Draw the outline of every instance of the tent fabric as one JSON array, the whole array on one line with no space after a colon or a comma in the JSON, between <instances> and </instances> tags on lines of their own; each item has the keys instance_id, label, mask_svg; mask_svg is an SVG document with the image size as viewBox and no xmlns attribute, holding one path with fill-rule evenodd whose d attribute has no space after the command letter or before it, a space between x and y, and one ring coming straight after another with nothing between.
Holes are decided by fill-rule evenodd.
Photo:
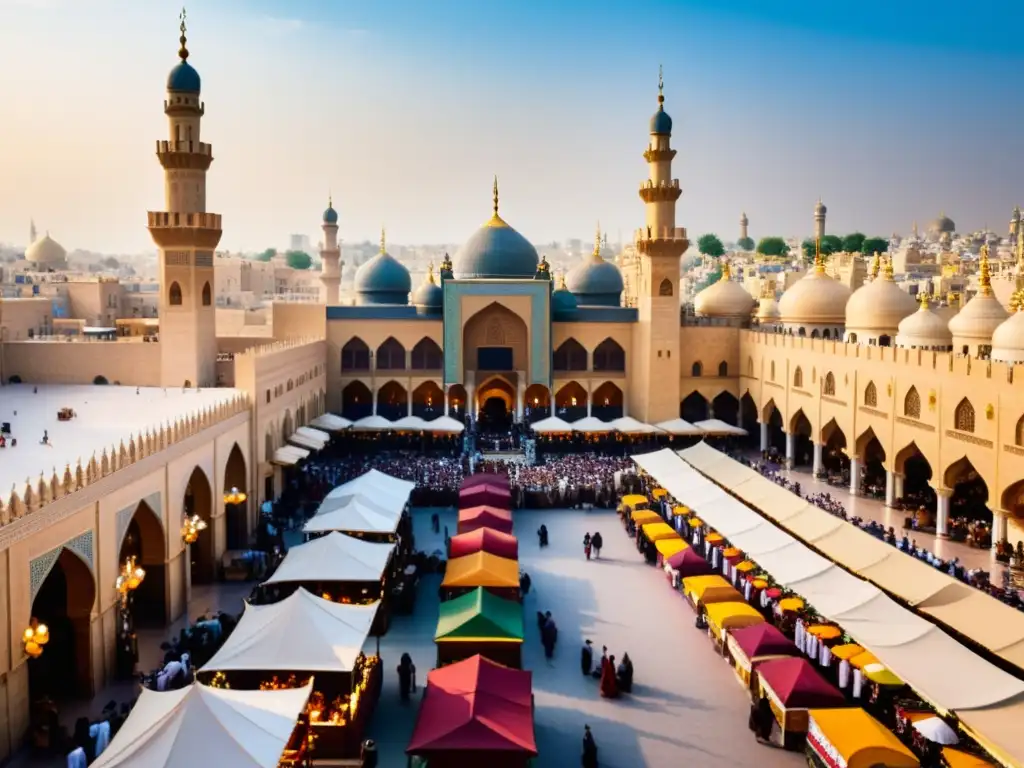
<instances>
[{"instance_id":1,"label":"tent fabric","mask_svg":"<svg viewBox=\"0 0 1024 768\"><path fill-rule=\"evenodd\" d=\"M554 433L569 433L573 431L572 425L557 417L549 417L533 423L530 428L535 432L543 434Z\"/></svg>"},{"instance_id":2,"label":"tent fabric","mask_svg":"<svg viewBox=\"0 0 1024 768\"><path fill-rule=\"evenodd\" d=\"M487 527L482 527L470 532L452 537L449 548L449 558L456 558L480 552L484 552L507 559L518 559L518 542L515 536Z\"/></svg>"},{"instance_id":3,"label":"tent fabric","mask_svg":"<svg viewBox=\"0 0 1024 768\"><path fill-rule=\"evenodd\" d=\"M513 527L512 515L509 509L491 506L482 505L461 509L459 512L457 526L458 533L468 533L481 528L490 528L505 534L511 534Z\"/></svg>"},{"instance_id":4,"label":"tent fabric","mask_svg":"<svg viewBox=\"0 0 1024 768\"><path fill-rule=\"evenodd\" d=\"M312 427L328 431L342 431L351 427L353 423L349 420L331 413L324 413L314 419L310 424Z\"/></svg>"},{"instance_id":5,"label":"tent fabric","mask_svg":"<svg viewBox=\"0 0 1024 768\"><path fill-rule=\"evenodd\" d=\"M667 560L667 566L679 572L683 579L713 574L714 570L708 561L691 548L687 548L670 556Z\"/></svg>"},{"instance_id":6,"label":"tent fabric","mask_svg":"<svg viewBox=\"0 0 1024 768\"><path fill-rule=\"evenodd\" d=\"M351 430L355 431L389 431L394 427L393 422L378 415L371 415L358 420L352 424Z\"/></svg>"},{"instance_id":7,"label":"tent fabric","mask_svg":"<svg viewBox=\"0 0 1024 768\"><path fill-rule=\"evenodd\" d=\"M521 753L525 756L538 754L534 732L532 696L532 676L530 672L508 668L477 655L466 660L430 671L427 676L426 690L410 742L406 750L407 754L427 755L447 752L492 751Z\"/></svg>"},{"instance_id":8,"label":"tent fabric","mask_svg":"<svg viewBox=\"0 0 1024 768\"><path fill-rule=\"evenodd\" d=\"M421 432L426 430L427 424L423 419L417 416L405 416L392 423L392 429L396 431L417 432Z\"/></svg>"},{"instance_id":9,"label":"tent fabric","mask_svg":"<svg viewBox=\"0 0 1024 768\"><path fill-rule=\"evenodd\" d=\"M847 768L875 768L880 765L895 768L916 768L921 764L912 752L886 727L861 708L837 708L833 709L812 709L809 713L808 743L818 751L838 757L837 764L845 764Z\"/></svg>"},{"instance_id":10,"label":"tent fabric","mask_svg":"<svg viewBox=\"0 0 1024 768\"><path fill-rule=\"evenodd\" d=\"M204 765L229 766L233 768L276 768L312 691L312 684L301 688L271 691L246 691L215 688L194 684L176 691L158 692L144 688L130 714L109 745L93 764L94 768L191 768Z\"/></svg>"},{"instance_id":11,"label":"tent fabric","mask_svg":"<svg viewBox=\"0 0 1024 768\"><path fill-rule=\"evenodd\" d=\"M641 504L645 504L649 503L649 499L645 495L639 494L629 494L622 497L621 503L637 512L636 507Z\"/></svg>"},{"instance_id":12,"label":"tent fabric","mask_svg":"<svg viewBox=\"0 0 1024 768\"><path fill-rule=\"evenodd\" d=\"M700 421L694 423L694 426L698 428L705 434L712 436L745 436L748 434L747 430L727 423L719 419L709 419Z\"/></svg>"},{"instance_id":13,"label":"tent fabric","mask_svg":"<svg viewBox=\"0 0 1024 768\"><path fill-rule=\"evenodd\" d=\"M664 558L669 558L673 555L683 550L688 548L688 544L677 536L676 538L666 538L655 541L655 550Z\"/></svg>"},{"instance_id":14,"label":"tent fabric","mask_svg":"<svg viewBox=\"0 0 1024 768\"><path fill-rule=\"evenodd\" d=\"M571 428L573 432L588 433L605 433L614 431L614 427L609 423L592 416L588 416L571 423Z\"/></svg>"},{"instance_id":15,"label":"tent fabric","mask_svg":"<svg viewBox=\"0 0 1024 768\"><path fill-rule=\"evenodd\" d=\"M459 508L463 509L481 506L488 506L509 509L511 505L511 495L509 490L492 486L483 485L462 489L459 493Z\"/></svg>"},{"instance_id":16,"label":"tent fabric","mask_svg":"<svg viewBox=\"0 0 1024 768\"><path fill-rule=\"evenodd\" d=\"M417 484L413 481L408 481L388 475L375 469L371 469L358 477L335 488L329 493L326 498L341 497L359 494L372 498L376 504L389 508L395 506L404 507Z\"/></svg>"},{"instance_id":17,"label":"tent fabric","mask_svg":"<svg viewBox=\"0 0 1024 768\"><path fill-rule=\"evenodd\" d=\"M745 602L737 601L723 601L710 603L706 606L707 618L710 623L722 630L739 629L765 623L765 619L757 610Z\"/></svg>"},{"instance_id":18,"label":"tent fabric","mask_svg":"<svg viewBox=\"0 0 1024 768\"><path fill-rule=\"evenodd\" d=\"M742 597L738 591L721 576L717 575L703 575L684 578L682 582L683 590L686 594L692 596L694 602L701 602L706 605L718 602L742 602Z\"/></svg>"},{"instance_id":19,"label":"tent fabric","mask_svg":"<svg viewBox=\"0 0 1024 768\"><path fill-rule=\"evenodd\" d=\"M367 498L360 495L355 496L327 498L323 501L317 513L304 524L303 529L304 533L320 533L334 531L347 531L365 533L395 533L401 518L401 513L378 506Z\"/></svg>"},{"instance_id":20,"label":"tent fabric","mask_svg":"<svg viewBox=\"0 0 1024 768\"><path fill-rule=\"evenodd\" d=\"M651 510L641 509L643 510L635 510L630 513L631 518L634 523L639 526L650 524L655 524L663 520L658 513Z\"/></svg>"},{"instance_id":21,"label":"tent fabric","mask_svg":"<svg viewBox=\"0 0 1024 768\"><path fill-rule=\"evenodd\" d=\"M984 758L968 752L950 747L944 747L941 751L942 756L949 768L994 768L995 764Z\"/></svg>"},{"instance_id":22,"label":"tent fabric","mask_svg":"<svg viewBox=\"0 0 1024 768\"><path fill-rule=\"evenodd\" d=\"M312 426L304 426L296 428L296 434L299 434L322 443L325 445L330 442L331 436L328 432L318 429Z\"/></svg>"},{"instance_id":23,"label":"tent fabric","mask_svg":"<svg viewBox=\"0 0 1024 768\"><path fill-rule=\"evenodd\" d=\"M658 423L654 426L663 431L676 436L698 436L703 434L703 431L695 425L680 418L676 418Z\"/></svg>"},{"instance_id":24,"label":"tent fabric","mask_svg":"<svg viewBox=\"0 0 1024 768\"><path fill-rule=\"evenodd\" d=\"M518 561L494 556L485 552L479 552L474 554L448 560L442 587L450 588L471 587L519 588L519 576Z\"/></svg>"},{"instance_id":25,"label":"tent fabric","mask_svg":"<svg viewBox=\"0 0 1024 768\"><path fill-rule=\"evenodd\" d=\"M610 422L610 426L616 431L625 434L652 434L662 432L659 428L639 421L631 417L624 416Z\"/></svg>"},{"instance_id":26,"label":"tent fabric","mask_svg":"<svg viewBox=\"0 0 1024 768\"><path fill-rule=\"evenodd\" d=\"M306 672L350 672L362 650L380 605L379 601L367 605L339 604L318 597L300 587L290 596L276 603L265 605L247 604L238 624L215 655L200 671L205 672L229 671Z\"/></svg>"},{"instance_id":27,"label":"tent fabric","mask_svg":"<svg viewBox=\"0 0 1024 768\"><path fill-rule=\"evenodd\" d=\"M287 438L292 445L310 451L318 451L322 449L326 446L326 442L319 441L302 434L296 433Z\"/></svg>"},{"instance_id":28,"label":"tent fabric","mask_svg":"<svg viewBox=\"0 0 1024 768\"><path fill-rule=\"evenodd\" d=\"M787 638L783 633L774 626L768 623L764 623L754 626L737 629L732 632L732 639L742 652L751 660L769 656L798 656L799 652L794 643Z\"/></svg>"},{"instance_id":29,"label":"tent fabric","mask_svg":"<svg viewBox=\"0 0 1024 768\"><path fill-rule=\"evenodd\" d=\"M466 477L461 481L460 489L476 487L482 485L502 488L508 490L510 487L509 477L505 474L500 474L492 472L481 472Z\"/></svg>"},{"instance_id":30,"label":"tent fabric","mask_svg":"<svg viewBox=\"0 0 1024 768\"><path fill-rule=\"evenodd\" d=\"M336 531L291 548L271 577L263 583L270 584L287 583L346 582L380 582L394 551L395 544L364 541Z\"/></svg>"},{"instance_id":31,"label":"tent fabric","mask_svg":"<svg viewBox=\"0 0 1024 768\"><path fill-rule=\"evenodd\" d=\"M663 521L646 523L642 527L642 531L644 535L649 541L654 542L663 539L675 539L680 538L679 533L673 528Z\"/></svg>"},{"instance_id":32,"label":"tent fabric","mask_svg":"<svg viewBox=\"0 0 1024 768\"><path fill-rule=\"evenodd\" d=\"M837 689L821 677L808 660L800 657L769 660L758 666L758 674L762 684L772 692L785 709L822 708L832 706L842 706L846 703L844 695Z\"/></svg>"},{"instance_id":33,"label":"tent fabric","mask_svg":"<svg viewBox=\"0 0 1024 768\"><path fill-rule=\"evenodd\" d=\"M502 599L480 587L471 592L440 604L439 619L435 635L435 642L453 642L471 640L486 640L492 642L522 642L524 631L522 606L518 602Z\"/></svg>"},{"instance_id":34,"label":"tent fabric","mask_svg":"<svg viewBox=\"0 0 1024 768\"><path fill-rule=\"evenodd\" d=\"M287 445L276 449L273 455L272 463L283 466L291 466L309 457L310 451L291 445Z\"/></svg>"},{"instance_id":35,"label":"tent fabric","mask_svg":"<svg viewBox=\"0 0 1024 768\"><path fill-rule=\"evenodd\" d=\"M424 421L423 430L428 432L457 434L463 432L465 428L464 424L456 419L446 415L434 419Z\"/></svg>"}]
</instances>

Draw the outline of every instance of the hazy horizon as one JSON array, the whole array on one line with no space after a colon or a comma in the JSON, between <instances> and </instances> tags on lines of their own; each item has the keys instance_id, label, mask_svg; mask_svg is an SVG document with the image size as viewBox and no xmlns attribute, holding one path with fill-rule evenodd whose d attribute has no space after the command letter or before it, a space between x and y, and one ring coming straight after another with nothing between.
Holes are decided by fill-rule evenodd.
<instances>
[{"instance_id":1,"label":"hazy horizon","mask_svg":"<svg viewBox=\"0 0 1024 768\"><path fill-rule=\"evenodd\" d=\"M409 0L372 3L259 0L198 0L188 7L190 61L203 77L204 140L213 143L215 159L208 177L208 208L225 216L221 250L284 248L291 233L307 234L315 245L329 191L340 216L340 236L347 241L377 241L382 222L395 243L462 243L489 215L492 176L500 178L502 216L534 243L590 238L597 220L616 242L645 221L637 186L646 176L647 124L656 106L658 65L664 65L666 108L674 119L675 174L683 187L677 218L695 238L708 231L733 241L742 210L750 217L750 236L807 236L818 196L829 206L828 231L886 236L947 213L963 232L988 226L1004 234L1013 205L1024 201L1016 178L1024 101L1017 95L1024 50L1007 3L974 4L966 17L962 4L793 0L769 11L753 0L656 0L640 4L619 2L419 3ZM70 249L129 254L154 249L145 228L145 211L163 207L163 180L153 143L168 136L162 108L167 71L176 63L178 2L0 0L11 63L0 71L8 113L0 156L0 241L26 244L30 219Z\"/></svg>"}]
</instances>

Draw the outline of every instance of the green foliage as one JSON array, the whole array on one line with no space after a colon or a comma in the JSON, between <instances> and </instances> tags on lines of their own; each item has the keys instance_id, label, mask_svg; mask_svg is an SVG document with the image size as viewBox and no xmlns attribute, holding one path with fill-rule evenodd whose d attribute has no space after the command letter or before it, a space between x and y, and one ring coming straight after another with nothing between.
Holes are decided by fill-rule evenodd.
<instances>
[{"instance_id":1,"label":"green foliage","mask_svg":"<svg viewBox=\"0 0 1024 768\"><path fill-rule=\"evenodd\" d=\"M887 239L879 237L868 237L863 241L861 252L866 254L881 253L885 253L889 247L889 242Z\"/></svg>"},{"instance_id":2,"label":"green foliage","mask_svg":"<svg viewBox=\"0 0 1024 768\"><path fill-rule=\"evenodd\" d=\"M710 272L707 276L696 284L695 289L695 293L699 293L700 291L717 282L721 279L722 273L721 268L716 268Z\"/></svg>"},{"instance_id":3,"label":"green foliage","mask_svg":"<svg viewBox=\"0 0 1024 768\"><path fill-rule=\"evenodd\" d=\"M289 251L285 254L286 262L289 267L298 270L306 270L310 268L312 264L312 257L306 252L296 250L294 251Z\"/></svg>"},{"instance_id":4,"label":"green foliage","mask_svg":"<svg viewBox=\"0 0 1024 768\"><path fill-rule=\"evenodd\" d=\"M253 256L253 260L265 262L269 262L276 254L276 249L272 248L269 248L261 253L257 254Z\"/></svg>"},{"instance_id":5,"label":"green foliage","mask_svg":"<svg viewBox=\"0 0 1024 768\"><path fill-rule=\"evenodd\" d=\"M722 241L715 235L710 233L701 236L698 241L698 250L702 255L718 258L725 254L725 250Z\"/></svg>"},{"instance_id":6,"label":"green foliage","mask_svg":"<svg viewBox=\"0 0 1024 768\"><path fill-rule=\"evenodd\" d=\"M757 244L757 253L766 256L783 257L789 254L789 248L784 239L776 236L763 237Z\"/></svg>"},{"instance_id":7,"label":"green foliage","mask_svg":"<svg viewBox=\"0 0 1024 768\"><path fill-rule=\"evenodd\" d=\"M756 245L754 240L748 236L749 237L740 238L737 242L737 247L744 251L754 251Z\"/></svg>"},{"instance_id":8,"label":"green foliage","mask_svg":"<svg viewBox=\"0 0 1024 768\"><path fill-rule=\"evenodd\" d=\"M859 253L863 252L863 244L866 238L864 234L859 232L855 232L845 236L842 240L842 250L851 253Z\"/></svg>"},{"instance_id":9,"label":"green foliage","mask_svg":"<svg viewBox=\"0 0 1024 768\"><path fill-rule=\"evenodd\" d=\"M843 250L843 240L837 236L833 235L826 235L821 238L820 246L820 250L823 257L827 257ZM814 238L807 238L802 242L801 247L806 261L810 262L814 260L816 248L816 243Z\"/></svg>"}]
</instances>

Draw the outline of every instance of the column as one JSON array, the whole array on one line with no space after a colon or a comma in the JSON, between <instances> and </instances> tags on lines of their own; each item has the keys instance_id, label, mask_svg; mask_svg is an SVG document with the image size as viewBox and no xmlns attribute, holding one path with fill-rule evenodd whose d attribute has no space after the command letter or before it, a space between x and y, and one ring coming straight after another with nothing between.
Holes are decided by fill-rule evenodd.
<instances>
[{"instance_id":1,"label":"column","mask_svg":"<svg viewBox=\"0 0 1024 768\"><path fill-rule=\"evenodd\" d=\"M823 469L823 463L822 459L823 455L823 445L814 441L812 444L813 448L813 455L812 472L816 477Z\"/></svg>"},{"instance_id":2,"label":"column","mask_svg":"<svg viewBox=\"0 0 1024 768\"><path fill-rule=\"evenodd\" d=\"M622 416L627 418L628 414L628 397L624 394L622 400Z\"/></svg>"},{"instance_id":3,"label":"column","mask_svg":"<svg viewBox=\"0 0 1024 768\"><path fill-rule=\"evenodd\" d=\"M891 508L895 506L896 495L895 494L895 475L892 471L886 470L885 502L885 506Z\"/></svg>"},{"instance_id":4,"label":"column","mask_svg":"<svg viewBox=\"0 0 1024 768\"><path fill-rule=\"evenodd\" d=\"M464 419L467 414L475 417L476 413L474 403L475 405L475 387L473 383L467 383L465 386L467 396L463 414L462 415Z\"/></svg>"},{"instance_id":5,"label":"column","mask_svg":"<svg viewBox=\"0 0 1024 768\"><path fill-rule=\"evenodd\" d=\"M524 414L524 409L525 389L520 383L517 387L516 397L515 418L517 423L522 423Z\"/></svg>"},{"instance_id":6,"label":"column","mask_svg":"<svg viewBox=\"0 0 1024 768\"><path fill-rule=\"evenodd\" d=\"M592 401L593 395L592 391L593 387L592 380L587 378L586 388L587 392L587 417L592 417Z\"/></svg>"},{"instance_id":7,"label":"column","mask_svg":"<svg viewBox=\"0 0 1024 768\"><path fill-rule=\"evenodd\" d=\"M377 410L378 392L376 386L372 390L372 415L377 415Z\"/></svg>"},{"instance_id":8,"label":"column","mask_svg":"<svg viewBox=\"0 0 1024 768\"><path fill-rule=\"evenodd\" d=\"M952 490L943 488L944 489L936 489L937 501L936 534L940 537L948 537L949 520L950 498L952 494Z\"/></svg>"},{"instance_id":9,"label":"column","mask_svg":"<svg viewBox=\"0 0 1024 768\"><path fill-rule=\"evenodd\" d=\"M861 465L858 457L852 457L850 465L850 494L854 496L859 495L861 475Z\"/></svg>"},{"instance_id":10,"label":"column","mask_svg":"<svg viewBox=\"0 0 1024 768\"><path fill-rule=\"evenodd\" d=\"M444 383L443 388L443 416L449 416L449 409L450 385Z\"/></svg>"},{"instance_id":11,"label":"column","mask_svg":"<svg viewBox=\"0 0 1024 768\"><path fill-rule=\"evenodd\" d=\"M769 440L769 424L763 421L760 425L760 450L763 452L768 450Z\"/></svg>"},{"instance_id":12,"label":"column","mask_svg":"<svg viewBox=\"0 0 1024 768\"><path fill-rule=\"evenodd\" d=\"M795 461L795 435L791 433L785 433L785 454L787 466L789 468L793 468Z\"/></svg>"},{"instance_id":13,"label":"column","mask_svg":"<svg viewBox=\"0 0 1024 768\"><path fill-rule=\"evenodd\" d=\"M412 416L413 412L413 393L411 389L407 389L407 416Z\"/></svg>"},{"instance_id":14,"label":"column","mask_svg":"<svg viewBox=\"0 0 1024 768\"><path fill-rule=\"evenodd\" d=\"M714 419L715 417L713 401L708 401L708 407L707 405L708 413L708 419Z\"/></svg>"},{"instance_id":15,"label":"column","mask_svg":"<svg viewBox=\"0 0 1024 768\"><path fill-rule=\"evenodd\" d=\"M993 508L992 543L991 552L994 558L997 550L997 544L1007 538L1008 530L1007 521L1008 515L1005 511Z\"/></svg>"},{"instance_id":16,"label":"column","mask_svg":"<svg viewBox=\"0 0 1024 768\"><path fill-rule=\"evenodd\" d=\"M904 489L905 475L898 473L894 473L894 500L898 500L904 497Z\"/></svg>"}]
</instances>

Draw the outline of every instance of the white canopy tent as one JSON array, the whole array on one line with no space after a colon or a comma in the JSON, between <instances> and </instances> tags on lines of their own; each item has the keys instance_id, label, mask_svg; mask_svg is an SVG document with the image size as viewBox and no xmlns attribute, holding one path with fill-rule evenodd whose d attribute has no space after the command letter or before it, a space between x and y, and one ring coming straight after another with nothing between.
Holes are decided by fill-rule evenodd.
<instances>
[{"instance_id":1,"label":"white canopy tent","mask_svg":"<svg viewBox=\"0 0 1024 768\"><path fill-rule=\"evenodd\" d=\"M542 434L569 433L573 431L572 425L557 417L549 417L536 421L531 425L531 429L535 432Z\"/></svg>"},{"instance_id":2,"label":"white canopy tent","mask_svg":"<svg viewBox=\"0 0 1024 768\"><path fill-rule=\"evenodd\" d=\"M424 430L437 433L460 433L464 431L465 427L463 423L452 417L448 416L442 416L430 421L425 421Z\"/></svg>"},{"instance_id":3,"label":"white canopy tent","mask_svg":"<svg viewBox=\"0 0 1024 768\"><path fill-rule=\"evenodd\" d=\"M247 604L237 625L218 652L200 671L205 672L253 671L351 672L366 641L379 606L379 601L368 605L347 605L324 600L301 588L280 602L259 606Z\"/></svg>"},{"instance_id":4,"label":"white canopy tent","mask_svg":"<svg viewBox=\"0 0 1024 768\"><path fill-rule=\"evenodd\" d=\"M394 544L369 542L333 531L328 534L291 548L271 577L263 583L268 584L304 582L373 582L381 579L394 550Z\"/></svg>"},{"instance_id":5,"label":"white canopy tent","mask_svg":"<svg viewBox=\"0 0 1024 768\"><path fill-rule=\"evenodd\" d=\"M605 433L614 431L614 427L609 422L605 422L593 416L588 416L571 423L570 425L572 432L589 433Z\"/></svg>"},{"instance_id":6,"label":"white canopy tent","mask_svg":"<svg viewBox=\"0 0 1024 768\"><path fill-rule=\"evenodd\" d=\"M316 514L306 522L303 528L303 533L322 533L336 531L346 531L362 533L381 533L390 534L396 532L402 513L402 507L381 507L362 494L352 494L348 496L328 498L324 500Z\"/></svg>"},{"instance_id":7,"label":"white canopy tent","mask_svg":"<svg viewBox=\"0 0 1024 768\"><path fill-rule=\"evenodd\" d=\"M652 434L662 432L659 428L639 421L629 416L624 416L610 422L610 426L616 431L625 434Z\"/></svg>"},{"instance_id":8,"label":"white canopy tent","mask_svg":"<svg viewBox=\"0 0 1024 768\"><path fill-rule=\"evenodd\" d=\"M677 436L699 436L703 434L702 430L694 425L680 418L670 420L661 422L655 425L659 429L670 434Z\"/></svg>"},{"instance_id":9,"label":"white canopy tent","mask_svg":"<svg viewBox=\"0 0 1024 768\"><path fill-rule=\"evenodd\" d=\"M329 442L332 436L327 432L311 426L304 426L297 428L296 433L303 435L311 439L316 440L325 444Z\"/></svg>"},{"instance_id":10,"label":"white canopy tent","mask_svg":"<svg viewBox=\"0 0 1024 768\"><path fill-rule=\"evenodd\" d=\"M411 431L420 432L428 430L427 423L420 417L411 415L402 418L392 423L391 429L395 431Z\"/></svg>"},{"instance_id":11,"label":"white canopy tent","mask_svg":"<svg viewBox=\"0 0 1024 768\"><path fill-rule=\"evenodd\" d=\"M713 436L745 436L748 434L747 430L741 428L727 423L719 419L709 419L696 422L694 426L703 431L706 435Z\"/></svg>"},{"instance_id":12,"label":"white canopy tent","mask_svg":"<svg viewBox=\"0 0 1024 768\"><path fill-rule=\"evenodd\" d=\"M275 450L272 460L272 463L284 466L291 466L308 457L311 451L291 445L286 445Z\"/></svg>"},{"instance_id":13,"label":"white canopy tent","mask_svg":"<svg viewBox=\"0 0 1024 768\"><path fill-rule=\"evenodd\" d=\"M300 427L287 439L292 443L300 447L311 450L322 450L330 442L330 435L317 429L309 427Z\"/></svg>"},{"instance_id":14,"label":"white canopy tent","mask_svg":"<svg viewBox=\"0 0 1024 768\"><path fill-rule=\"evenodd\" d=\"M352 422L349 420L331 413L324 413L314 419L310 422L310 426L315 428L332 432L342 431L352 426Z\"/></svg>"},{"instance_id":15,"label":"white canopy tent","mask_svg":"<svg viewBox=\"0 0 1024 768\"><path fill-rule=\"evenodd\" d=\"M401 512L416 486L416 482L399 479L381 472L375 469L371 469L362 475L335 488L327 494L325 500L356 495L360 495L373 500L374 504L389 511L393 509Z\"/></svg>"},{"instance_id":16,"label":"white canopy tent","mask_svg":"<svg viewBox=\"0 0 1024 768\"><path fill-rule=\"evenodd\" d=\"M358 420L352 424L351 429L354 431L388 431L392 430L394 423L383 417L378 415L371 415Z\"/></svg>"},{"instance_id":17,"label":"white canopy tent","mask_svg":"<svg viewBox=\"0 0 1024 768\"><path fill-rule=\"evenodd\" d=\"M215 688L194 684L176 691L157 692L144 688L129 716L109 745L93 764L93 768L194 768L198 766L221 766L233 768L276 768L312 690L312 683L302 688L270 691L247 691Z\"/></svg>"}]
</instances>

